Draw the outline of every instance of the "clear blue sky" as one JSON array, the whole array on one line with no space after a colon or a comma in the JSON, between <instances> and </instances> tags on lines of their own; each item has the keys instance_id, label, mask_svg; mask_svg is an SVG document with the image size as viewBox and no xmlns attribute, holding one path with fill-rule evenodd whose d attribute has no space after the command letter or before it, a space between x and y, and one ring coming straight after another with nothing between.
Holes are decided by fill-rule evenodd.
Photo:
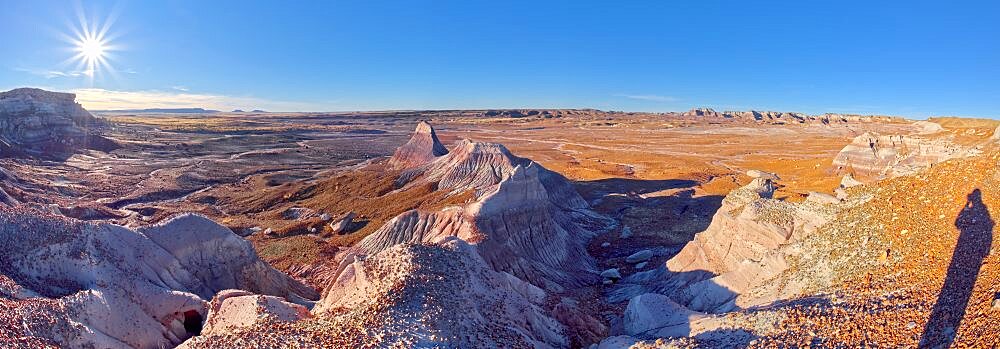
<instances>
[{"instance_id":1,"label":"clear blue sky","mask_svg":"<svg viewBox=\"0 0 1000 349\"><path fill-rule=\"evenodd\" d=\"M707 105L719 109L761 109L786 111L876 113L921 117L938 114L1000 118L1000 2L994 1L650 1L188 1L43 1L0 0L0 88L32 86L85 92L92 108L103 95L125 107L150 104L315 110L553 107L589 107L612 110L667 111ZM59 36L80 26L76 14L82 10L90 22L106 22L111 13L115 19L110 29L114 74L107 69L97 71L93 79L62 63L74 54L71 46Z\"/></svg>"}]
</instances>

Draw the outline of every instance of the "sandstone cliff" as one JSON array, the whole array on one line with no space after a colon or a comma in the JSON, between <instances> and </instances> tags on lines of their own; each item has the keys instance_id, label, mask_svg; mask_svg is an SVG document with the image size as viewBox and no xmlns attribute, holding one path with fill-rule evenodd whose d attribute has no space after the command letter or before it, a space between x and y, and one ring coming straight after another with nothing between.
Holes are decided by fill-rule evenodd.
<instances>
[{"instance_id":1,"label":"sandstone cliff","mask_svg":"<svg viewBox=\"0 0 1000 349\"><path fill-rule=\"evenodd\" d=\"M52 92L30 88L21 88L0 93L0 156L29 155L47 157L55 153L72 152L84 149L110 150L117 147L116 143L95 134L106 123L96 118L76 103L74 94Z\"/></svg>"},{"instance_id":2,"label":"sandstone cliff","mask_svg":"<svg viewBox=\"0 0 1000 349\"><path fill-rule=\"evenodd\" d=\"M919 170L950 159L964 156L970 154L971 148L960 146L948 140L915 135L883 135L875 133L865 133L857 137L840 151L834 159L833 164L838 173L852 174L856 178L864 180L870 180L894 177L913 173Z\"/></svg>"}]
</instances>

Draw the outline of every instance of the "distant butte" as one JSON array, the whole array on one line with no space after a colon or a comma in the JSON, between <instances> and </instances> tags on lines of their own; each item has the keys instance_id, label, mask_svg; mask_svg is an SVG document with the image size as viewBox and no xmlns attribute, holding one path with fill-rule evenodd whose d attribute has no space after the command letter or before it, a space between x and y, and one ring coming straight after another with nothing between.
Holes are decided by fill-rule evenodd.
<instances>
[{"instance_id":1,"label":"distant butte","mask_svg":"<svg viewBox=\"0 0 1000 349\"><path fill-rule=\"evenodd\" d=\"M413 134L407 143L397 149L389 161L390 167L401 170L410 168L425 164L438 157L448 154L448 151L438 138L435 131L431 125L421 120Z\"/></svg>"}]
</instances>

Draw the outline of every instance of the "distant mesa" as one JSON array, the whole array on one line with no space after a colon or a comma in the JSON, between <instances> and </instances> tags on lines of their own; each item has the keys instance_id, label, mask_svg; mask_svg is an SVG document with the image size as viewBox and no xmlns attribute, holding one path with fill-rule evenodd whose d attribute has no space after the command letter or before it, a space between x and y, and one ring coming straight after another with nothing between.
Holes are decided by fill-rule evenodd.
<instances>
[{"instance_id":1,"label":"distant mesa","mask_svg":"<svg viewBox=\"0 0 1000 349\"><path fill-rule=\"evenodd\" d=\"M776 124L797 123L820 123L824 124L839 123L872 122L901 122L903 118L888 116L827 113L820 115L810 115L802 113L792 112L758 111L754 110L746 111L730 111L718 112L710 108L695 108L686 112L680 113L667 113L667 115L676 116L687 118L711 119L772 123Z\"/></svg>"},{"instance_id":2,"label":"distant mesa","mask_svg":"<svg viewBox=\"0 0 1000 349\"><path fill-rule=\"evenodd\" d=\"M252 111L252 112L257 113L268 113L267 111L259 109L255 109L253 110Z\"/></svg>"},{"instance_id":3,"label":"distant mesa","mask_svg":"<svg viewBox=\"0 0 1000 349\"><path fill-rule=\"evenodd\" d=\"M241 109L236 109L231 112L235 113L244 113L245 111Z\"/></svg>"},{"instance_id":4,"label":"distant mesa","mask_svg":"<svg viewBox=\"0 0 1000 349\"><path fill-rule=\"evenodd\" d=\"M148 108L146 109L130 109L108 110L96 110L93 112L102 113L146 113L151 114L155 113L166 114L200 114L219 113L219 110L215 110L200 108Z\"/></svg>"},{"instance_id":5,"label":"distant mesa","mask_svg":"<svg viewBox=\"0 0 1000 349\"><path fill-rule=\"evenodd\" d=\"M21 88L0 93L0 157L31 157L48 158L59 157L86 149L109 151L120 147L113 141L100 136L100 132L109 125L106 121L95 117L76 102L74 94L53 92L32 88Z\"/></svg>"},{"instance_id":6,"label":"distant mesa","mask_svg":"<svg viewBox=\"0 0 1000 349\"><path fill-rule=\"evenodd\" d=\"M507 118L559 118L569 116L582 116L606 114L606 112L594 109L491 109L487 110L476 111L476 115L484 117Z\"/></svg>"},{"instance_id":7,"label":"distant mesa","mask_svg":"<svg viewBox=\"0 0 1000 349\"><path fill-rule=\"evenodd\" d=\"M810 115L805 113L749 110L750 111L717 111L711 108L694 108L685 112L671 112L650 114L669 118L692 119L711 121L742 122L777 124L801 124L814 123L825 124L887 122L903 122L902 118L890 116L829 113L818 115ZM592 109L489 109L464 111L466 115L471 115L494 118L550 118L573 117L598 117L624 113L626 112L607 111ZM625 113L628 114L643 114L645 113Z\"/></svg>"},{"instance_id":8,"label":"distant mesa","mask_svg":"<svg viewBox=\"0 0 1000 349\"><path fill-rule=\"evenodd\" d=\"M552 113L547 110L488 110L483 113L484 116L491 117L509 117L516 118L532 116L541 115L549 115Z\"/></svg>"}]
</instances>

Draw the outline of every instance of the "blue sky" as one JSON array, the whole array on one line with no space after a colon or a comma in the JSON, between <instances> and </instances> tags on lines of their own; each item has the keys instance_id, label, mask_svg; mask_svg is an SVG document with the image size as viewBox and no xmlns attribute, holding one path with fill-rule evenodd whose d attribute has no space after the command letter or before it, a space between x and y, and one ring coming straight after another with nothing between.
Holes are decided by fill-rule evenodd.
<instances>
[{"instance_id":1,"label":"blue sky","mask_svg":"<svg viewBox=\"0 0 1000 349\"><path fill-rule=\"evenodd\" d=\"M940 115L1000 117L1000 2L886 1L532 1L114 1L0 1L0 88L31 86L77 92L86 107L203 107L282 110L338 110L567 107L638 111L669 111L701 106L723 109L894 114L913 117ZM63 36L80 27L79 12L92 24L113 21L108 32L112 69L99 69L92 78L64 62L75 53Z\"/></svg>"}]
</instances>

